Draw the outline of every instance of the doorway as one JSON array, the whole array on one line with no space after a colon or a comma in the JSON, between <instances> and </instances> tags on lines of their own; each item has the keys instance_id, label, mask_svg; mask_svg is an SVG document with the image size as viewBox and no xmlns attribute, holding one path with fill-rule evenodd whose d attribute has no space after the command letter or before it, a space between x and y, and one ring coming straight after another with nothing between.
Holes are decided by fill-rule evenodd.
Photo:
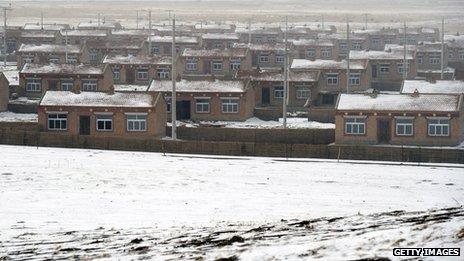
<instances>
[{"instance_id":1,"label":"doorway","mask_svg":"<svg viewBox=\"0 0 464 261\"><path fill-rule=\"evenodd\" d=\"M178 120L190 120L191 116L191 111L190 113L191 105L190 101L177 101L176 104L177 109L176 114L177 121Z\"/></svg>"},{"instance_id":2,"label":"doorway","mask_svg":"<svg viewBox=\"0 0 464 261\"><path fill-rule=\"evenodd\" d=\"M80 128L79 129L79 134L82 135L90 135L90 116L81 116L80 115L79 120L80 125L79 123Z\"/></svg>"},{"instance_id":3,"label":"doorway","mask_svg":"<svg viewBox=\"0 0 464 261\"><path fill-rule=\"evenodd\" d=\"M270 88L268 87L264 87L262 88L261 97L261 104L264 106L266 106L270 104Z\"/></svg>"},{"instance_id":4,"label":"doorway","mask_svg":"<svg viewBox=\"0 0 464 261\"><path fill-rule=\"evenodd\" d=\"M372 65L372 78L377 78L377 65Z\"/></svg>"},{"instance_id":5,"label":"doorway","mask_svg":"<svg viewBox=\"0 0 464 261\"><path fill-rule=\"evenodd\" d=\"M377 123L378 141L380 143L389 143L390 141L391 136L390 133L391 128L390 127L390 119L378 119Z\"/></svg>"}]
</instances>

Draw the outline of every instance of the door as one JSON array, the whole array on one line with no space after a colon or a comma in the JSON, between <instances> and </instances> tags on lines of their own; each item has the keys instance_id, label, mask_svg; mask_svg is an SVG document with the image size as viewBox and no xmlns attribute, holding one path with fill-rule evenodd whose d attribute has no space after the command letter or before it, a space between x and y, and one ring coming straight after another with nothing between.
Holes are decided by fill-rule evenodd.
<instances>
[{"instance_id":1,"label":"door","mask_svg":"<svg viewBox=\"0 0 464 261\"><path fill-rule=\"evenodd\" d=\"M50 80L49 83L49 90L54 91L58 90L58 81L56 80Z\"/></svg>"},{"instance_id":2,"label":"door","mask_svg":"<svg viewBox=\"0 0 464 261\"><path fill-rule=\"evenodd\" d=\"M381 143L389 143L390 141L390 129L391 131L390 124L390 120L388 119L378 119L377 124L378 138L378 142Z\"/></svg>"},{"instance_id":3,"label":"door","mask_svg":"<svg viewBox=\"0 0 464 261\"><path fill-rule=\"evenodd\" d=\"M265 106L270 104L270 88L268 87L264 87L262 88L261 99L261 103L264 107Z\"/></svg>"},{"instance_id":4,"label":"door","mask_svg":"<svg viewBox=\"0 0 464 261\"><path fill-rule=\"evenodd\" d=\"M176 116L178 120L190 120L190 101L177 101L176 104L177 107Z\"/></svg>"},{"instance_id":5,"label":"door","mask_svg":"<svg viewBox=\"0 0 464 261\"><path fill-rule=\"evenodd\" d=\"M125 67L126 75L126 83L129 84L134 84L135 80L135 73L136 73L134 69L132 68L128 68L128 66Z\"/></svg>"},{"instance_id":6,"label":"door","mask_svg":"<svg viewBox=\"0 0 464 261\"><path fill-rule=\"evenodd\" d=\"M80 116L79 120L80 124L79 133L81 135L90 135L90 116Z\"/></svg>"},{"instance_id":7,"label":"door","mask_svg":"<svg viewBox=\"0 0 464 261\"><path fill-rule=\"evenodd\" d=\"M377 65L372 65L372 78L377 78Z\"/></svg>"}]
</instances>

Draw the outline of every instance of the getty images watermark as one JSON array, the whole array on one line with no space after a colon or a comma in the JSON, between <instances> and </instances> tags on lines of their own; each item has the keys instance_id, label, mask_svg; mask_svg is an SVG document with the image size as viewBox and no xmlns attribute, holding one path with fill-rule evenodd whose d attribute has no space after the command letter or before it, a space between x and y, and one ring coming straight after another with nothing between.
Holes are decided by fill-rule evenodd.
<instances>
[{"instance_id":1,"label":"getty images watermark","mask_svg":"<svg viewBox=\"0 0 464 261\"><path fill-rule=\"evenodd\" d=\"M460 248L394 248L393 251L393 255L396 256L421 256L425 257L426 256L460 256Z\"/></svg>"}]
</instances>

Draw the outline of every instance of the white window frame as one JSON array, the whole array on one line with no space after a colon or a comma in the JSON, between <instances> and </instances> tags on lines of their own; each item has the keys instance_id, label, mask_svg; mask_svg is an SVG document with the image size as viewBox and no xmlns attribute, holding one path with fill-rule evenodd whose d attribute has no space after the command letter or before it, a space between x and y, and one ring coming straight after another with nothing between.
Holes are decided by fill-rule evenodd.
<instances>
[{"instance_id":1,"label":"white window frame","mask_svg":"<svg viewBox=\"0 0 464 261\"><path fill-rule=\"evenodd\" d=\"M390 73L390 64L380 64L379 67L379 74L384 75L389 75Z\"/></svg>"},{"instance_id":2,"label":"white window frame","mask_svg":"<svg viewBox=\"0 0 464 261\"><path fill-rule=\"evenodd\" d=\"M41 92L42 90L42 83L40 78L27 78L26 81L26 91L29 92Z\"/></svg>"},{"instance_id":3,"label":"white window frame","mask_svg":"<svg viewBox=\"0 0 464 261\"><path fill-rule=\"evenodd\" d=\"M339 74L337 73L326 73L326 84L332 86L337 86L339 83Z\"/></svg>"},{"instance_id":4,"label":"white window frame","mask_svg":"<svg viewBox=\"0 0 464 261\"><path fill-rule=\"evenodd\" d=\"M187 58L186 63L186 70L189 71L197 71L198 69L198 61L194 58Z\"/></svg>"},{"instance_id":5,"label":"white window frame","mask_svg":"<svg viewBox=\"0 0 464 261\"><path fill-rule=\"evenodd\" d=\"M68 56L67 59L67 63L70 64L77 64L77 57L73 55L74 56Z\"/></svg>"},{"instance_id":6,"label":"white window frame","mask_svg":"<svg viewBox=\"0 0 464 261\"><path fill-rule=\"evenodd\" d=\"M277 54L275 57L275 62L278 63L284 63L285 61L285 55L283 54Z\"/></svg>"},{"instance_id":7,"label":"white window frame","mask_svg":"<svg viewBox=\"0 0 464 261\"><path fill-rule=\"evenodd\" d=\"M34 57L32 56L27 56L23 57L23 62L26 63L33 63L34 61Z\"/></svg>"},{"instance_id":8,"label":"white window frame","mask_svg":"<svg viewBox=\"0 0 464 261\"><path fill-rule=\"evenodd\" d=\"M305 99L305 100L311 97L311 91L309 87L305 86L296 86L296 98L299 99Z\"/></svg>"},{"instance_id":9,"label":"white window frame","mask_svg":"<svg viewBox=\"0 0 464 261\"><path fill-rule=\"evenodd\" d=\"M398 136L413 136L414 134L414 117L395 117L395 134ZM407 120L409 122L403 122Z\"/></svg>"},{"instance_id":10,"label":"white window frame","mask_svg":"<svg viewBox=\"0 0 464 261\"><path fill-rule=\"evenodd\" d=\"M433 53L429 54L429 64L433 64L436 65L440 64L441 56L440 54L431 54Z\"/></svg>"},{"instance_id":11,"label":"white window frame","mask_svg":"<svg viewBox=\"0 0 464 261\"><path fill-rule=\"evenodd\" d=\"M48 59L48 62L51 63L56 64L60 63L60 58L56 57L52 57Z\"/></svg>"},{"instance_id":12,"label":"white window frame","mask_svg":"<svg viewBox=\"0 0 464 261\"><path fill-rule=\"evenodd\" d=\"M82 82L82 91L89 91L89 92L93 91L97 91L98 87L98 80L94 79L83 79Z\"/></svg>"},{"instance_id":13,"label":"white window frame","mask_svg":"<svg viewBox=\"0 0 464 261\"><path fill-rule=\"evenodd\" d=\"M95 52L90 52L89 55L89 60L92 61L97 61L98 59L98 54Z\"/></svg>"},{"instance_id":14,"label":"white window frame","mask_svg":"<svg viewBox=\"0 0 464 261\"><path fill-rule=\"evenodd\" d=\"M284 87L281 85L277 85L273 87L273 93L274 99L283 99L284 95Z\"/></svg>"},{"instance_id":15,"label":"white window frame","mask_svg":"<svg viewBox=\"0 0 464 261\"><path fill-rule=\"evenodd\" d=\"M312 47L310 47L306 49L306 57L309 58L315 58L316 56L316 49Z\"/></svg>"},{"instance_id":16,"label":"white window frame","mask_svg":"<svg viewBox=\"0 0 464 261\"><path fill-rule=\"evenodd\" d=\"M157 75L159 79L169 79L170 77L170 70L167 68L158 68L157 71Z\"/></svg>"},{"instance_id":17,"label":"white window frame","mask_svg":"<svg viewBox=\"0 0 464 261\"><path fill-rule=\"evenodd\" d=\"M429 117L431 118L427 118L427 130L428 136L437 136L446 137L450 136L450 118L446 117Z\"/></svg>"},{"instance_id":18,"label":"white window frame","mask_svg":"<svg viewBox=\"0 0 464 261\"><path fill-rule=\"evenodd\" d=\"M113 120L113 114L111 113L96 113L96 130L100 132L108 132L113 131L113 125L114 127ZM103 124L103 128L100 128L99 124L100 122ZM108 128L107 123L109 123L110 127L111 128Z\"/></svg>"},{"instance_id":19,"label":"white window frame","mask_svg":"<svg viewBox=\"0 0 464 261\"><path fill-rule=\"evenodd\" d=\"M332 48L328 47L323 47L321 50L321 57L324 58L332 58Z\"/></svg>"},{"instance_id":20,"label":"white window frame","mask_svg":"<svg viewBox=\"0 0 464 261\"><path fill-rule=\"evenodd\" d=\"M359 86L361 83L361 73L350 73L349 78L349 82L350 86Z\"/></svg>"},{"instance_id":21,"label":"white window frame","mask_svg":"<svg viewBox=\"0 0 464 261\"><path fill-rule=\"evenodd\" d=\"M172 97L170 96L166 96L164 97L166 104L166 112L171 112L172 101Z\"/></svg>"},{"instance_id":22,"label":"white window frame","mask_svg":"<svg viewBox=\"0 0 464 261\"><path fill-rule=\"evenodd\" d=\"M129 132L143 132L147 131L147 113L126 113L126 126L127 124L126 130Z\"/></svg>"},{"instance_id":23,"label":"white window frame","mask_svg":"<svg viewBox=\"0 0 464 261\"><path fill-rule=\"evenodd\" d=\"M344 131L346 135L365 135L366 133L366 117L362 116L348 116L344 118L345 124L345 129Z\"/></svg>"},{"instance_id":24,"label":"white window frame","mask_svg":"<svg viewBox=\"0 0 464 261\"><path fill-rule=\"evenodd\" d=\"M357 41L353 41L355 42L352 42L351 46L352 50L362 50L362 43Z\"/></svg>"},{"instance_id":25,"label":"white window frame","mask_svg":"<svg viewBox=\"0 0 464 261\"><path fill-rule=\"evenodd\" d=\"M144 81L148 80L148 73L149 69L147 68L138 68L136 71L136 79L139 80Z\"/></svg>"},{"instance_id":26,"label":"white window frame","mask_svg":"<svg viewBox=\"0 0 464 261\"><path fill-rule=\"evenodd\" d=\"M233 59L235 60L230 60L230 69L234 71L239 70L241 66L241 61L238 59Z\"/></svg>"},{"instance_id":27,"label":"white window frame","mask_svg":"<svg viewBox=\"0 0 464 261\"><path fill-rule=\"evenodd\" d=\"M211 63L211 67L213 71L222 71L223 69L223 64L222 60L213 60Z\"/></svg>"},{"instance_id":28,"label":"white window frame","mask_svg":"<svg viewBox=\"0 0 464 261\"><path fill-rule=\"evenodd\" d=\"M66 131L68 126L68 116L67 112L48 112L47 115L47 130L54 131ZM53 126L51 129L51 122L53 122ZM53 116L55 117L50 117Z\"/></svg>"},{"instance_id":29,"label":"white window frame","mask_svg":"<svg viewBox=\"0 0 464 261\"><path fill-rule=\"evenodd\" d=\"M423 62L423 55L417 55L417 60L418 64L422 64Z\"/></svg>"},{"instance_id":30,"label":"white window frame","mask_svg":"<svg viewBox=\"0 0 464 261\"><path fill-rule=\"evenodd\" d=\"M210 97L197 97L199 98L195 98L195 112L198 113L210 113Z\"/></svg>"},{"instance_id":31,"label":"white window frame","mask_svg":"<svg viewBox=\"0 0 464 261\"><path fill-rule=\"evenodd\" d=\"M268 53L260 53L259 56L259 62L262 63L269 63L270 59L269 55L270 57L270 54Z\"/></svg>"},{"instance_id":32,"label":"white window frame","mask_svg":"<svg viewBox=\"0 0 464 261\"><path fill-rule=\"evenodd\" d=\"M74 85L74 80L72 79L61 79L61 83L60 86L62 91L71 91L73 89Z\"/></svg>"},{"instance_id":33,"label":"white window frame","mask_svg":"<svg viewBox=\"0 0 464 261\"><path fill-rule=\"evenodd\" d=\"M235 97L221 97L221 112L225 114L234 114L239 113L239 98Z\"/></svg>"},{"instance_id":34,"label":"white window frame","mask_svg":"<svg viewBox=\"0 0 464 261\"><path fill-rule=\"evenodd\" d=\"M397 69L398 73L402 75L404 72L403 62L399 63L397 63ZM409 61L406 63L407 67L407 73L410 73L410 66L411 68Z\"/></svg>"}]
</instances>

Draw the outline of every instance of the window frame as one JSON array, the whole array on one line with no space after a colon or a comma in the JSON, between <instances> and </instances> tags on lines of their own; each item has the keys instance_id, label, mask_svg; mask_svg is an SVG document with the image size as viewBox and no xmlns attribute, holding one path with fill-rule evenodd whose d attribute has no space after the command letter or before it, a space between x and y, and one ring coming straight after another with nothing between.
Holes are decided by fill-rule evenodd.
<instances>
[{"instance_id":1,"label":"window frame","mask_svg":"<svg viewBox=\"0 0 464 261\"><path fill-rule=\"evenodd\" d=\"M349 82L350 86L357 86L361 85L361 73L350 73L349 76Z\"/></svg>"},{"instance_id":2,"label":"window frame","mask_svg":"<svg viewBox=\"0 0 464 261\"><path fill-rule=\"evenodd\" d=\"M109 132L113 131L113 125L114 127L113 120L113 113L96 113L95 119L96 127L96 131L101 132ZM99 123L99 122L103 122L104 128L102 129L100 128ZM109 122L110 122L110 129L105 128L107 127L106 124L106 123Z\"/></svg>"},{"instance_id":3,"label":"window frame","mask_svg":"<svg viewBox=\"0 0 464 261\"><path fill-rule=\"evenodd\" d=\"M26 92L41 92L42 90L42 79L38 78L27 78L26 81ZM30 82L30 81L34 81L35 82ZM32 88L33 87L35 88Z\"/></svg>"},{"instance_id":4,"label":"window frame","mask_svg":"<svg viewBox=\"0 0 464 261\"><path fill-rule=\"evenodd\" d=\"M431 117L427 118L427 135L431 137L449 137L451 133L451 124L450 120L452 120L448 117ZM434 127L434 133L431 133L431 127ZM441 133L437 134L437 129L439 128ZM446 127L446 134L444 134L444 127ZM436 123L431 123L431 121L439 121ZM441 121L447 121L447 123L441 123Z\"/></svg>"},{"instance_id":5,"label":"window frame","mask_svg":"<svg viewBox=\"0 0 464 261\"><path fill-rule=\"evenodd\" d=\"M47 112L47 130L52 131L67 131L68 129L68 113L66 112ZM53 118L49 117L51 116L53 115L57 116ZM55 127L51 127L51 122L53 122L53 126ZM64 116L62 115L66 116L64 118L59 116ZM59 125L59 126L57 129L56 126ZM63 126L63 122L64 124L64 129Z\"/></svg>"},{"instance_id":6,"label":"window frame","mask_svg":"<svg viewBox=\"0 0 464 261\"><path fill-rule=\"evenodd\" d=\"M226 114L238 114L240 110L240 102L238 97L221 97L221 113ZM223 109L227 108L226 109L226 110ZM231 110L228 109L233 109Z\"/></svg>"},{"instance_id":7,"label":"window frame","mask_svg":"<svg viewBox=\"0 0 464 261\"><path fill-rule=\"evenodd\" d=\"M339 73L327 73L325 74L326 76L326 84L330 86L338 86L339 84ZM337 77L334 77L335 76Z\"/></svg>"},{"instance_id":8,"label":"window frame","mask_svg":"<svg viewBox=\"0 0 464 261\"><path fill-rule=\"evenodd\" d=\"M195 100L195 113L199 113L204 114L210 113L211 102L211 98L209 97L196 97ZM200 111L199 109L199 105L201 109ZM201 101L203 102L198 102ZM204 109L207 108L206 110Z\"/></svg>"},{"instance_id":9,"label":"window frame","mask_svg":"<svg viewBox=\"0 0 464 261\"><path fill-rule=\"evenodd\" d=\"M352 135L357 136L366 135L366 123L367 117L361 116L348 116L344 117L344 131L345 135ZM360 129L361 130L363 131L361 133ZM355 121L350 121L353 120ZM357 131L354 130L356 129Z\"/></svg>"},{"instance_id":10,"label":"window frame","mask_svg":"<svg viewBox=\"0 0 464 261\"><path fill-rule=\"evenodd\" d=\"M410 136L414 136L414 117L395 117L395 135L398 136L406 136L406 137ZM400 122L398 121L403 121L406 120L410 121L410 123L408 122ZM408 127L410 127L410 132L408 131ZM402 131L401 129L402 127Z\"/></svg>"},{"instance_id":11,"label":"window frame","mask_svg":"<svg viewBox=\"0 0 464 261\"><path fill-rule=\"evenodd\" d=\"M61 79L60 84L61 91L72 91L72 90L74 87L74 80L72 79ZM71 85L70 88L65 88L64 87L64 86L68 86L69 87L69 85Z\"/></svg>"},{"instance_id":12,"label":"window frame","mask_svg":"<svg viewBox=\"0 0 464 261\"><path fill-rule=\"evenodd\" d=\"M98 80L94 79L83 79L82 82L82 90L80 91L87 92L94 92L98 90ZM88 87L91 86L91 88Z\"/></svg>"},{"instance_id":13,"label":"window frame","mask_svg":"<svg viewBox=\"0 0 464 261\"><path fill-rule=\"evenodd\" d=\"M127 132L146 132L148 129L148 114L146 113L126 113L126 128ZM132 122L132 126L131 128L131 124Z\"/></svg>"},{"instance_id":14,"label":"window frame","mask_svg":"<svg viewBox=\"0 0 464 261\"><path fill-rule=\"evenodd\" d=\"M137 68L136 71L136 79L140 81L147 81L149 78L149 69L147 68Z\"/></svg>"}]
</instances>

